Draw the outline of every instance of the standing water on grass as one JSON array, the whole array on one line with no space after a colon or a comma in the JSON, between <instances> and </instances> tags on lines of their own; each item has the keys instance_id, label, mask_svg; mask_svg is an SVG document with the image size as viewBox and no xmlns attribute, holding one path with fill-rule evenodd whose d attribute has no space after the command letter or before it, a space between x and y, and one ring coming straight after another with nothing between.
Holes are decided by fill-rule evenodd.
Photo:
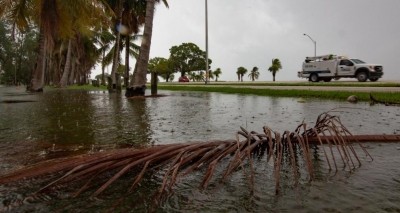
<instances>
[{"instance_id":1,"label":"standing water on grass","mask_svg":"<svg viewBox=\"0 0 400 213\"><path fill-rule=\"evenodd\" d=\"M41 94L26 93L23 88L0 87L0 175L33 163L45 160L124 147L141 147L150 145L232 139L236 139L236 133L240 127L262 133L262 127L267 126L282 134L286 130L293 131L303 120L310 127L314 125L318 115L331 110L330 114L339 116L343 124L354 134L400 134L400 108L364 103L352 104L344 102L310 99L304 101L297 98L276 98L247 95L240 95L213 93L159 91L164 97L139 99L127 99L121 94L111 94L101 91L48 90ZM161 212L266 212L270 211L325 212L400 212L400 143L365 143L364 145L373 158L373 162L362 155L362 166L353 171L341 170L337 172L328 170L320 149L316 151L317 177L313 182L303 181L298 187L288 182L282 185L282 191L279 196L275 195L275 189L272 165L263 158L254 161L255 185L249 183L249 177L239 170L223 183L218 182L218 176L206 190L198 189L204 171L196 172L178 180L173 192L157 209ZM83 195L77 198L70 198L67 190L62 189L58 192L15 207L12 211L24 211L47 212L52 211L81 212L106 211L114 208L119 211L128 212L138 212L148 210L152 200L150 195L158 188L163 178L155 174L145 178L137 192L128 194L122 186L117 185L96 199ZM5 209L10 203L34 192L33 182L26 181L21 183L0 186L0 209ZM122 197L126 197L122 202L117 201ZM127 177L127 182L133 181Z\"/></svg>"}]
</instances>

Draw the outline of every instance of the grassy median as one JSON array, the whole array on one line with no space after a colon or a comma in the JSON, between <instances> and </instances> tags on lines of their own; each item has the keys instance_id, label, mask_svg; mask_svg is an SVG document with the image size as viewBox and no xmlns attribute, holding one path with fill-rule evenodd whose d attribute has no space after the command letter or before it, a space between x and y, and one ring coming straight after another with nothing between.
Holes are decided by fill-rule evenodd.
<instances>
[{"instance_id":1,"label":"grassy median","mask_svg":"<svg viewBox=\"0 0 400 213\"><path fill-rule=\"evenodd\" d=\"M161 83L157 86L159 90L188 91L218 92L229 94L235 94L254 95L276 97L287 97L310 98L340 100L345 101L350 95L356 95L360 101L370 101L370 92L359 92L337 91L324 91L302 90L279 90L263 88L257 88L257 85L262 86L269 86L264 83L247 83L255 88L235 87L235 85L245 86L247 84L218 83L218 86L199 84L195 84ZM373 92L372 94L376 99L389 102L395 102L400 103L400 92ZM87 90L107 90L106 86L95 87L91 85L84 85L80 86L76 85L68 86L68 89ZM282 83L280 84L272 84L275 86L296 86L298 83ZM381 83L384 85L393 87L398 83ZM299 82L298 86L304 86L305 84ZM330 82L328 86L334 86ZM147 88L151 88L149 84ZM318 85L316 84L310 83L313 85ZM353 85L355 84L351 83L349 84ZM342 83L340 86L344 86ZM372 84L376 86L378 84Z\"/></svg>"},{"instance_id":2,"label":"grassy median","mask_svg":"<svg viewBox=\"0 0 400 213\"><path fill-rule=\"evenodd\" d=\"M230 86L214 86L210 85L204 86L182 85L183 86L162 84L157 87L161 90L188 91L220 92L230 94L244 94L264 96L277 97L292 97L311 98L328 99L341 100L345 101L349 96L354 95L358 97L360 101L370 101L370 92L358 92L336 91L324 91L302 90L279 90L260 88L237 88ZM391 102L400 102L400 93L396 92L375 92L371 93L376 99Z\"/></svg>"}]
</instances>

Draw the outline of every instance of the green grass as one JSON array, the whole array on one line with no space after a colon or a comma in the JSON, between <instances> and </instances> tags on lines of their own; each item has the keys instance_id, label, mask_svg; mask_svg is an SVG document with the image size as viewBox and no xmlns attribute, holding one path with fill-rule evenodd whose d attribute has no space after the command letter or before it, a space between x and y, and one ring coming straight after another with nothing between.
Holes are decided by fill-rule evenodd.
<instances>
[{"instance_id":1,"label":"green grass","mask_svg":"<svg viewBox=\"0 0 400 213\"><path fill-rule=\"evenodd\" d=\"M265 86L269 85L282 86L288 85L292 86L297 85L302 86L307 85L301 82L299 83L280 83L279 85L266 83L243 83L233 83L219 84L214 87L214 83L206 86L205 87L204 83L200 84L200 83L181 84L175 83L160 83L158 87L159 90L188 91L218 92L229 94L233 94L254 95L276 97L290 97L307 98L328 99L345 101L351 95L357 95L360 101L370 101L370 92L358 92L336 91L324 91L302 90L278 90L263 88L236 88L231 86L239 85L248 86ZM376 99L391 102L400 102L400 93L396 92L373 92L372 94ZM77 90L84 90L88 91L99 90L107 90L106 86L95 87L91 85L84 85L80 86L76 85L72 85L68 87L68 89ZM396 83L381 83L384 85L396 85ZM327 83L332 87L331 83ZM147 88L151 88L149 84ZM314 84L313 82L308 84ZM340 86L344 86L341 83Z\"/></svg>"},{"instance_id":2,"label":"green grass","mask_svg":"<svg viewBox=\"0 0 400 213\"><path fill-rule=\"evenodd\" d=\"M221 86L215 87L210 85L206 86L193 86L187 85L181 86L171 85L167 85L159 85L159 89L163 90L186 91L195 91L214 92L218 92L230 94L243 94L264 96L277 97L293 97L326 99L341 100L345 101L351 95L357 95L360 101L370 101L370 92L358 92L336 91L323 91L301 90L279 90L260 88L245 88L225 87ZM392 102L400 102L400 93L392 92L375 92L371 94L377 99Z\"/></svg>"}]
</instances>

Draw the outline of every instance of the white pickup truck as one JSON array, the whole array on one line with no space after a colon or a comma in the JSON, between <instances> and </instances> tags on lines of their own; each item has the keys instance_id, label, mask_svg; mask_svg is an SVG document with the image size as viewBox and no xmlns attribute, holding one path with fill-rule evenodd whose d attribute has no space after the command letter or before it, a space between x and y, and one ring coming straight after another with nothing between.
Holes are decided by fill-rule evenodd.
<instances>
[{"instance_id":1,"label":"white pickup truck","mask_svg":"<svg viewBox=\"0 0 400 213\"><path fill-rule=\"evenodd\" d=\"M333 79L348 78L356 78L360 82L364 82L369 79L371 81L376 81L383 76L383 66L378 64L369 64L363 61L358 59L348 58L343 56L329 55L322 55L324 56L307 57L303 63L302 70L298 72L298 78L307 78L313 82L317 82L321 80L328 82Z\"/></svg>"}]
</instances>

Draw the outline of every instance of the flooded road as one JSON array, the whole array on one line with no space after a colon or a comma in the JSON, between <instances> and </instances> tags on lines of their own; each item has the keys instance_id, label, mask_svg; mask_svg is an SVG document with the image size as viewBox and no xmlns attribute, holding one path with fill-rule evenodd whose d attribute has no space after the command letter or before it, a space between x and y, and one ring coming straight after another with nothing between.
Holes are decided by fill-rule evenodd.
<instances>
[{"instance_id":1,"label":"flooded road","mask_svg":"<svg viewBox=\"0 0 400 213\"><path fill-rule=\"evenodd\" d=\"M303 100L299 98L279 98L213 93L159 91L166 97L139 99L127 99L121 94L109 94L105 92L96 92L61 90L51 90L41 94L30 94L25 92L23 88L10 88L0 87L0 174L42 160L128 146L139 147L148 145L184 142L234 139L240 127L261 132L263 126L268 126L277 131L294 130L303 120L312 127L318 115L331 110L331 114L339 115L344 125L354 134L400 134L400 108L377 105L371 106L367 103L352 104L344 102L310 99ZM368 150L375 159L371 162L364 162L360 169L350 173L340 170L336 175L326 170L326 165L321 161L320 179L311 183L304 182L299 188L286 187L282 196L275 196L272 176L268 171L268 163L262 160L256 172L256 190L250 191L245 176L240 172L232 176L231 180L223 185L216 184L203 191L197 188L202 174L190 176L177 185L175 192L158 211L165 212L185 212L190 211L213 212L243 212L282 211L319 212L323 211L344 212L400 212L400 144L390 143L366 143ZM86 208L94 210L111 205L106 199L91 202L66 199L60 204L55 201L48 202L67 211L81 210ZM9 194L9 188L0 185L0 201L8 200L20 193ZM40 212L47 212L51 207L42 203L29 206ZM133 198L121 206L122 211L130 209ZM160 179L148 179L148 187L153 187ZM138 211L143 210L144 206L138 207Z\"/></svg>"}]
</instances>

